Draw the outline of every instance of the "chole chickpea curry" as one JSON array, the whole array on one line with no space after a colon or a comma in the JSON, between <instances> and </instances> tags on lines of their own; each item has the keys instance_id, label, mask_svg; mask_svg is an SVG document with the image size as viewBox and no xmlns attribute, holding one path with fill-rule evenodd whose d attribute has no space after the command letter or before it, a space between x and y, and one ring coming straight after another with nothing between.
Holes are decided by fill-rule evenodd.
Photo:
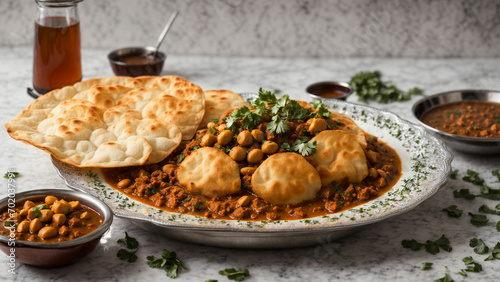
<instances>
[{"instance_id":1,"label":"chole chickpea curry","mask_svg":"<svg viewBox=\"0 0 500 282\"><path fill-rule=\"evenodd\" d=\"M319 100L313 103L291 100L287 94L278 99L273 93L260 89L258 97L247 104L240 96L230 90L215 90L205 91L187 80L173 76L158 77L114 77L84 81L68 87L50 92L31 104L14 119L5 125L11 137L33 145L52 154L60 160L78 167L99 167L110 185L134 199L163 210L220 219L257 220L303 219L338 212L369 201L385 193L398 181L401 175L401 162L396 152L386 144L364 131L347 116L329 110Z\"/></svg>"},{"instance_id":2,"label":"chole chickpea curry","mask_svg":"<svg viewBox=\"0 0 500 282\"><path fill-rule=\"evenodd\" d=\"M166 211L184 213L216 219L261 220L288 220L309 218L338 212L366 202L386 193L401 177L401 162L396 152L377 138L366 133L346 116L330 111L318 101L312 104L292 100L286 95L278 99L272 92L260 90L259 97L243 107L227 109L220 117L208 122L205 128L199 128L192 140L179 145L173 153L163 161L157 164L127 168L102 170L107 182L120 191L139 201Z\"/></svg>"},{"instance_id":3,"label":"chole chickpea curry","mask_svg":"<svg viewBox=\"0 0 500 282\"><path fill-rule=\"evenodd\" d=\"M11 225L15 227L15 239L35 242L54 243L72 240L88 234L94 231L102 224L103 220L101 216L91 208L82 204L78 201L70 201L50 195L35 202L28 200L15 208L14 212L4 212L1 217L0 226L0 234L7 235L11 234L9 229ZM11 217L12 213L15 216Z\"/></svg>"}]
</instances>

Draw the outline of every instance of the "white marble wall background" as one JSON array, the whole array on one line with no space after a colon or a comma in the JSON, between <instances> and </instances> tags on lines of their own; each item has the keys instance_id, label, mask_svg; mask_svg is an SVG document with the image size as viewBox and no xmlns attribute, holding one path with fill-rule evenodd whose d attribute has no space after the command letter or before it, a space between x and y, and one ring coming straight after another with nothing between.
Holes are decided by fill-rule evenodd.
<instances>
[{"instance_id":1,"label":"white marble wall background","mask_svg":"<svg viewBox=\"0 0 500 282\"><path fill-rule=\"evenodd\" d=\"M83 48L102 48L111 49L124 46L153 45L164 24L174 9L180 10L180 14L161 49L171 54L196 55L287 57L355 57L364 56L387 57L500 57L500 0L379 0L224 0L84 0L79 6ZM37 8L33 0L0 0L0 46L28 45L32 43L34 13Z\"/></svg>"}]
</instances>

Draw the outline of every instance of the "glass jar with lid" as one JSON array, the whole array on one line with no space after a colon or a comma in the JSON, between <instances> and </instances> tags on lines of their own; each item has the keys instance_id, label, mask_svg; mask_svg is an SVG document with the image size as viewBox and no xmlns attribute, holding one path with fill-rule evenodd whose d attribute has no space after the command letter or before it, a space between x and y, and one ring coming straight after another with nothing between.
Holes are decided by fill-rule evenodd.
<instances>
[{"instance_id":1,"label":"glass jar with lid","mask_svg":"<svg viewBox=\"0 0 500 282\"><path fill-rule=\"evenodd\" d=\"M81 61L80 32L80 23L77 10L77 4L83 0L35 0L38 7L35 20L33 64L33 85L36 91L40 94L44 94L52 90L73 84L81 80L82 76Z\"/></svg>"}]
</instances>

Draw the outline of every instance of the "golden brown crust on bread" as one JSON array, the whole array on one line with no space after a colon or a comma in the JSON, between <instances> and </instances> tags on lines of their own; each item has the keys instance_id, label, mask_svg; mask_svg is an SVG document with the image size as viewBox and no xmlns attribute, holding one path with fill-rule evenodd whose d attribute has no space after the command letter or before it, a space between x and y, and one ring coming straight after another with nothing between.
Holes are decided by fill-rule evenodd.
<instances>
[{"instance_id":1,"label":"golden brown crust on bread","mask_svg":"<svg viewBox=\"0 0 500 282\"><path fill-rule=\"evenodd\" d=\"M247 104L243 98L239 95L229 90L209 90L205 92L205 113L203 118L198 128L202 129L206 127L208 123L214 119L219 119L224 113L227 109L232 108L239 108L242 106Z\"/></svg>"},{"instance_id":2,"label":"golden brown crust on bread","mask_svg":"<svg viewBox=\"0 0 500 282\"><path fill-rule=\"evenodd\" d=\"M252 176L251 182L253 191L260 197L269 203L277 205L292 204L297 204L315 198L317 193L321 187L320 177L314 167L307 162L301 155L294 153L277 153L269 157L260 165Z\"/></svg>"}]
</instances>

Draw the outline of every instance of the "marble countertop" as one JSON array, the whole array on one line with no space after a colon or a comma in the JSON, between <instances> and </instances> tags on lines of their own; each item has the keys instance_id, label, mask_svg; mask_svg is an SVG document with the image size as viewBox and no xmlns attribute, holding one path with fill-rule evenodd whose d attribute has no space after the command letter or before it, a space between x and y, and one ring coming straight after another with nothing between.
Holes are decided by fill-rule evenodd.
<instances>
[{"instance_id":1,"label":"marble countertop","mask_svg":"<svg viewBox=\"0 0 500 282\"><path fill-rule=\"evenodd\" d=\"M488 256L475 254L468 241L473 238L481 238L491 250L500 239L500 233L494 227L500 216L487 215L490 221L488 226L476 227L469 223L469 217L465 214L459 219L449 218L442 209L454 204L465 211L475 212L483 204L493 207L499 202L483 199L469 201L453 198L452 190L467 188L477 192L477 187L459 179L450 181L433 197L407 213L367 227L359 232L337 241L310 247L273 250L256 250L226 249L185 243L149 234L126 220L115 218L111 228L95 251L74 265L49 270L16 264L16 275L8 273L7 256L0 254L0 277L12 281L83 281L153 281L167 278L164 271L148 267L145 262L147 255L158 255L163 248L175 251L189 270L180 273L176 281L230 280L218 274L219 270L227 268L247 268L252 275L246 281L431 281L443 277L447 268L454 281L499 281L500 262L483 260ZM465 88L500 89L500 59L378 59L374 58L326 59L285 59L195 56L169 56L165 64L164 73L182 76L206 89L228 89L238 92L256 92L259 87L272 90L279 89L295 98L309 100L303 89L310 83L326 80L348 81L354 73L364 70L380 70L386 80L391 80L404 90L418 85L428 94ZM17 192L40 188L67 188L52 166L48 154L25 144L11 139L4 130L0 132L1 143L0 150L1 173L18 170L22 175L16 182ZM26 87L31 86L31 47L4 48L0 48L0 87L1 91L0 116L2 123L7 122L34 100L26 95ZM492 188L499 188L491 171L500 168L500 156L475 156L454 151L453 169L457 169L460 177L469 169L477 170ZM83 65L84 79L111 76L112 72L106 59L107 50L83 50ZM438 239L443 233L450 239L453 250L432 255L423 250L416 252L402 248L402 239L415 239L421 242ZM140 241L139 260L131 264L119 260L115 253L121 248L116 241L124 236L124 230ZM411 101L384 105L370 102L370 106L389 110L410 121L415 121L411 113L412 104L420 97L414 97ZM465 267L462 258L471 256L484 267L481 273L471 273L465 278L456 273ZM433 262L432 269L425 271L420 269L422 262ZM0 197L7 196L7 181L3 180ZM352 96L347 100L356 103L358 97Z\"/></svg>"}]
</instances>

